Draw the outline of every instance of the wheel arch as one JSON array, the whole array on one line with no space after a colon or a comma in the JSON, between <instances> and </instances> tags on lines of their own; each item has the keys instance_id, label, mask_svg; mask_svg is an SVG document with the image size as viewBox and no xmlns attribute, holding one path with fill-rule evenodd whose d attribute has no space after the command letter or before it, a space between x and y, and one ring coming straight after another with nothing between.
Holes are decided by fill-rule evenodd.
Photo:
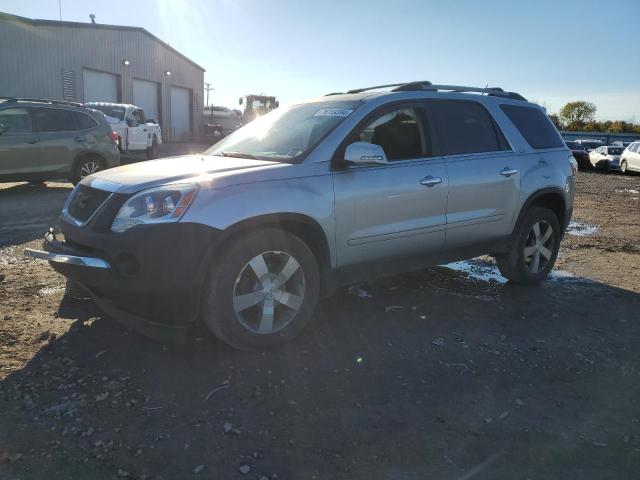
<instances>
[{"instance_id":1,"label":"wheel arch","mask_svg":"<svg viewBox=\"0 0 640 480\"><path fill-rule=\"evenodd\" d=\"M563 189L555 187L538 190L530 195L523 205L521 209L513 231L516 232L526 211L533 206L538 206L550 209L556 214L561 227L561 231L564 232L567 226L569 221L566 202Z\"/></svg>"},{"instance_id":2,"label":"wheel arch","mask_svg":"<svg viewBox=\"0 0 640 480\"><path fill-rule=\"evenodd\" d=\"M70 176L74 177L79 164L82 159L93 157L99 160L104 168L108 165L106 158L98 152L90 151L83 151L78 153L74 159L72 163L72 167L70 171Z\"/></svg>"},{"instance_id":3,"label":"wheel arch","mask_svg":"<svg viewBox=\"0 0 640 480\"><path fill-rule=\"evenodd\" d=\"M306 215L298 213L275 213L256 216L242 220L224 229L219 237L212 246L209 253L210 257L208 263L210 264L217 251L222 250L231 241L239 235L260 229L269 228L276 228L290 233L297 236L309 246L317 260L321 278L321 287L323 292L327 292L329 288L327 281L332 265L329 241L321 225L314 219Z\"/></svg>"}]
</instances>

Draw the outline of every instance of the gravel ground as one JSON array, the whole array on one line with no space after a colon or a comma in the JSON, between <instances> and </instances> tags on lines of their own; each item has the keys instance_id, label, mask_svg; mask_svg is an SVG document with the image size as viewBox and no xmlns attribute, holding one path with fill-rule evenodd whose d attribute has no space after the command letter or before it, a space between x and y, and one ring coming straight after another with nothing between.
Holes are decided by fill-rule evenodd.
<instances>
[{"instance_id":1,"label":"gravel ground","mask_svg":"<svg viewBox=\"0 0 640 480\"><path fill-rule=\"evenodd\" d=\"M17 184L0 185L0 273L5 275L0 292L0 478L15 479L144 479L210 478L215 479L395 479L634 478L640 470L640 356L638 352L640 296L640 177L580 172L572 234L565 236L555 275L538 287L524 288L505 284L490 259L481 259L390 278L341 291L320 304L314 323L299 339L282 349L256 354L234 351L201 331L188 346L163 345L130 332L96 310L91 301L65 293L65 281L45 263L19 258L23 247L38 244L41 233L54 220L71 186L52 182L44 188Z\"/></svg>"}]
</instances>

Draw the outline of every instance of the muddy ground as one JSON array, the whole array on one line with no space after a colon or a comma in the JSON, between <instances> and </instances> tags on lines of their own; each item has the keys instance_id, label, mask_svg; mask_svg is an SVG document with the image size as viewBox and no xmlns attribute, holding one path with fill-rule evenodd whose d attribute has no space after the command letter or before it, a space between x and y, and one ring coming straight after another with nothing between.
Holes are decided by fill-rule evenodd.
<instances>
[{"instance_id":1,"label":"muddy ground","mask_svg":"<svg viewBox=\"0 0 640 480\"><path fill-rule=\"evenodd\" d=\"M46 263L19 258L23 247L38 244L41 234L55 219L71 185L49 182L45 188L13 183L0 186L0 272L6 276L0 287L0 479L206 478L211 479L499 479L636 478L640 467L640 177L580 172L574 219L580 222L564 240L555 275L538 287L524 288L505 284L487 259L400 276L338 293L321 303L312 326L297 340L283 349L256 354L235 351L202 332L187 346L163 345L130 332L96 310L91 301L65 294L65 282Z\"/></svg>"}]
</instances>

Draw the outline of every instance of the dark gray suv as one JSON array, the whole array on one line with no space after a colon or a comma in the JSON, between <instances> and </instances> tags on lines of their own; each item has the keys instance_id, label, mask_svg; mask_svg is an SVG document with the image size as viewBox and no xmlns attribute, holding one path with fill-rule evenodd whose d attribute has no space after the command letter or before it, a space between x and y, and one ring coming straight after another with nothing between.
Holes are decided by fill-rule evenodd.
<instances>
[{"instance_id":1,"label":"dark gray suv","mask_svg":"<svg viewBox=\"0 0 640 480\"><path fill-rule=\"evenodd\" d=\"M101 113L84 107L75 103L49 100L10 98L0 98L0 181L27 181L36 182L64 178L76 183L86 176L104 169L120 165L119 152L113 137L113 132Z\"/></svg>"}]
</instances>

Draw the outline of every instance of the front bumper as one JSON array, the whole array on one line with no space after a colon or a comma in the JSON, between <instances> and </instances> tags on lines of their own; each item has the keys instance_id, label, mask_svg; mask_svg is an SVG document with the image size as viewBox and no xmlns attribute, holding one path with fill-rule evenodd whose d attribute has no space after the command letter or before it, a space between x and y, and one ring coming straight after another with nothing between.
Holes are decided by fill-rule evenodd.
<instances>
[{"instance_id":1,"label":"front bumper","mask_svg":"<svg viewBox=\"0 0 640 480\"><path fill-rule=\"evenodd\" d=\"M166 330L173 336L182 336L177 331L193 324L199 313L200 298L212 255L213 247L219 231L210 227L194 224L174 224L137 226L126 232L116 234L87 226L79 227L62 221L62 234L51 229L45 235L42 250L26 249L25 256L47 260L56 271L82 285L89 291L99 307L117 320L146 335L167 340L167 334L157 335L155 331Z\"/></svg>"}]
</instances>

